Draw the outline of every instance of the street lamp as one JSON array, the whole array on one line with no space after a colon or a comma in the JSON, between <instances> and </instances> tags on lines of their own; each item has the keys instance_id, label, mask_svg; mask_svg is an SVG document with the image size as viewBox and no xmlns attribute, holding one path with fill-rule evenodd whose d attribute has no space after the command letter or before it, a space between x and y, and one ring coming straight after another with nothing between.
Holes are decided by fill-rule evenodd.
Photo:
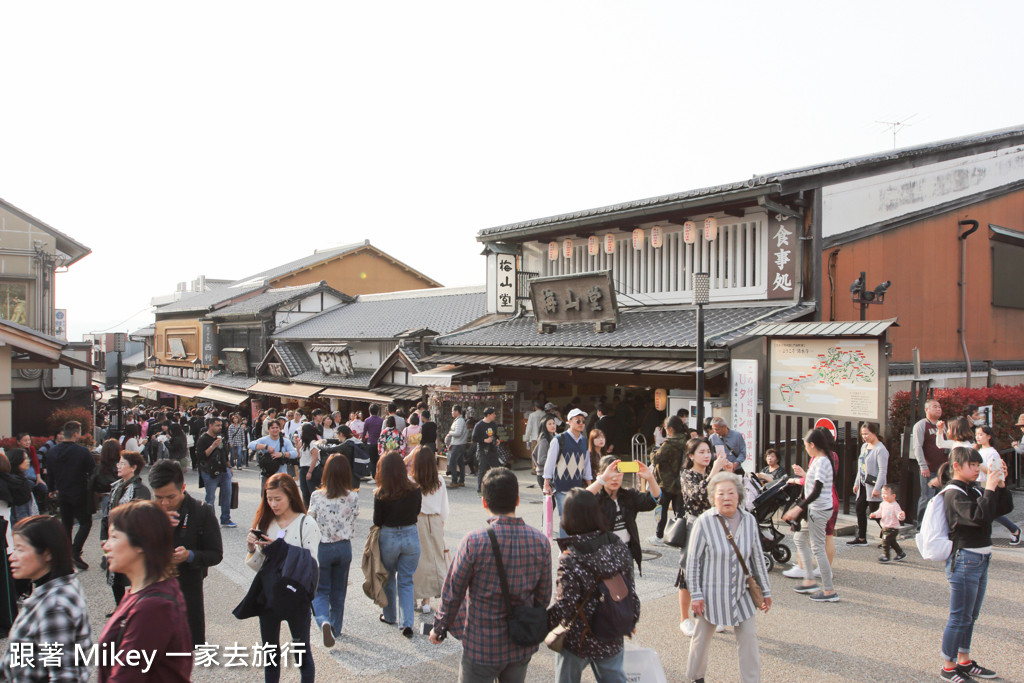
<instances>
[{"instance_id":1,"label":"street lamp","mask_svg":"<svg viewBox=\"0 0 1024 683\"><path fill-rule=\"evenodd\" d=\"M117 427L116 436L123 434L123 407L122 403L123 399L122 391L123 387L123 353L126 348L127 333L114 333L114 349L117 354Z\"/></svg>"},{"instance_id":2,"label":"street lamp","mask_svg":"<svg viewBox=\"0 0 1024 683\"><path fill-rule=\"evenodd\" d=\"M884 303L885 294L891 285L891 281L885 281L877 286L872 290L866 289L866 276L865 272L861 272L859 278L851 285L850 289L852 301L860 305L860 320L865 322L867 306L871 304L880 304Z\"/></svg>"},{"instance_id":3,"label":"street lamp","mask_svg":"<svg viewBox=\"0 0 1024 683\"><path fill-rule=\"evenodd\" d=\"M702 433L704 416L704 349L705 337L703 307L709 303L710 289L710 274L706 272L700 272L692 274L692 284L693 304L697 306L696 316L697 336L696 361L697 365L696 374L696 426Z\"/></svg>"}]
</instances>

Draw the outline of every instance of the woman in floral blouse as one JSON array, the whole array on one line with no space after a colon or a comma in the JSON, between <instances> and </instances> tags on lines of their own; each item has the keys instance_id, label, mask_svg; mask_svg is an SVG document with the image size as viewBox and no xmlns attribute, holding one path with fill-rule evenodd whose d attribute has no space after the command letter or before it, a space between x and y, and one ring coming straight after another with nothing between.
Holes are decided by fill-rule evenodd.
<instances>
[{"instance_id":1,"label":"woman in floral blouse","mask_svg":"<svg viewBox=\"0 0 1024 683\"><path fill-rule=\"evenodd\" d=\"M688 527L692 528L693 524L699 516L712 507L708 497L707 485L711 478L720 471L724 469L731 471L732 466L723 455L715 459L712 466L712 453L709 441L705 439L692 438L686 443L686 457L681 477L681 490ZM687 559L687 550L683 547L680 551L680 567L675 584L679 591L679 599L681 614L680 628L687 637L692 636L696 626L696 620L689 616L691 599L684 571Z\"/></svg>"},{"instance_id":2,"label":"woman in floral blouse","mask_svg":"<svg viewBox=\"0 0 1024 683\"><path fill-rule=\"evenodd\" d=\"M342 630L349 571L352 558L351 540L354 534L359 502L358 493L349 489L352 479L350 463L344 454L334 454L329 457L324 468L321 487L312 492L308 514L317 521L321 534L318 557L320 575L316 595L313 601L314 616L322 632L324 645L329 648L335 644L335 635Z\"/></svg>"},{"instance_id":3,"label":"woman in floral blouse","mask_svg":"<svg viewBox=\"0 0 1024 683\"><path fill-rule=\"evenodd\" d=\"M404 449L405 441L403 435L397 430L394 416L389 416L386 421L378 440L378 451L380 458L390 451L397 451L401 453Z\"/></svg>"}]
</instances>

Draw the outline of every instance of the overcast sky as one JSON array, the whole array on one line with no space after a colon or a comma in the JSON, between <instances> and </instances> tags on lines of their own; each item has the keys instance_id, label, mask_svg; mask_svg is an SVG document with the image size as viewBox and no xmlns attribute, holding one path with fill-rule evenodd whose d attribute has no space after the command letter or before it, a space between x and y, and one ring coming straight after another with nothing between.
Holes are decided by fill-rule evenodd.
<instances>
[{"instance_id":1,"label":"overcast sky","mask_svg":"<svg viewBox=\"0 0 1024 683\"><path fill-rule=\"evenodd\" d=\"M597 2L209 2L0 2L0 72L4 84L0 112L0 197L89 246L94 252L57 279L57 306L68 310L70 340L90 331L130 331L152 320L148 300L198 276L235 279L324 248L364 239L446 285L483 284L485 273L476 232L495 225L726 182L791 167L891 149L893 137L879 121L910 121L896 139L901 147L1024 123L1020 39L1024 2L877 2Z\"/></svg>"}]
</instances>

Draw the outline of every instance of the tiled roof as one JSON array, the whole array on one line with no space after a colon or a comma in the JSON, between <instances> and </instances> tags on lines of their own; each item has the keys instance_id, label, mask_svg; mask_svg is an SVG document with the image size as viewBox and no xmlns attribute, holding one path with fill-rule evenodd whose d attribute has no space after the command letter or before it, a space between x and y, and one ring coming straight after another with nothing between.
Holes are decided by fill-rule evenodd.
<instances>
[{"instance_id":1,"label":"tiled roof","mask_svg":"<svg viewBox=\"0 0 1024 683\"><path fill-rule=\"evenodd\" d=\"M219 318L249 316L256 315L265 311L271 311L278 307L295 299L301 298L322 288L329 289L324 281L289 287L273 288L240 302L225 307L212 312L209 317Z\"/></svg>"},{"instance_id":2,"label":"tiled roof","mask_svg":"<svg viewBox=\"0 0 1024 683\"><path fill-rule=\"evenodd\" d=\"M155 325L149 325L128 334L129 338L140 337L151 337L155 335Z\"/></svg>"},{"instance_id":3,"label":"tiled roof","mask_svg":"<svg viewBox=\"0 0 1024 683\"><path fill-rule=\"evenodd\" d=\"M197 293L187 298L160 306L156 310L157 314L192 312L205 312L211 310L217 305L247 293L261 289L265 287L263 282L250 283L244 284L234 283L225 287L218 287L210 291Z\"/></svg>"},{"instance_id":4,"label":"tiled roof","mask_svg":"<svg viewBox=\"0 0 1024 683\"><path fill-rule=\"evenodd\" d=\"M463 346L506 348L510 347L553 348L613 348L676 349L696 347L696 310L692 308L663 308L644 307L620 310L619 324L613 332L595 333L593 323L577 323L559 326L554 333L541 334L537 330L536 321L533 315L509 319L436 338L433 344L437 350ZM707 347L726 347L746 337L749 330L759 323L792 320L815 311L812 304L787 304L782 306L705 307L705 335Z\"/></svg>"},{"instance_id":5,"label":"tiled roof","mask_svg":"<svg viewBox=\"0 0 1024 683\"><path fill-rule=\"evenodd\" d=\"M282 329L272 336L276 339L303 340L385 339L392 339L401 332L417 328L429 328L441 334L452 332L486 315L486 290L483 286L467 288L440 288L388 294L359 296L354 303L339 306L306 320Z\"/></svg>"},{"instance_id":6,"label":"tiled roof","mask_svg":"<svg viewBox=\"0 0 1024 683\"><path fill-rule=\"evenodd\" d=\"M279 357L284 365L288 375L294 379L298 375L313 369L315 366L313 362L309 357L301 343L277 342L273 347Z\"/></svg>"},{"instance_id":7,"label":"tiled roof","mask_svg":"<svg viewBox=\"0 0 1024 683\"><path fill-rule=\"evenodd\" d=\"M540 218L484 229L478 233L478 241L488 241L546 226L564 226L582 221L596 221L604 217L610 218L618 214L630 214L707 197L754 190L759 187L854 169L877 168L883 173L886 167L936 153L961 152L969 155L975 147L997 144L1014 145L1024 140L1024 128L1014 127L955 138L902 149L834 161L762 175L756 173L752 178L732 183L701 188L568 213Z\"/></svg>"},{"instance_id":8,"label":"tiled roof","mask_svg":"<svg viewBox=\"0 0 1024 683\"><path fill-rule=\"evenodd\" d=\"M345 377L335 374L325 375L318 367L301 373L290 378L294 382L324 386L331 386L364 389L368 389L370 378L374 375L374 370L356 369L352 377Z\"/></svg>"},{"instance_id":9,"label":"tiled roof","mask_svg":"<svg viewBox=\"0 0 1024 683\"><path fill-rule=\"evenodd\" d=\"M897 319L893 319L866 321L816 321L796 323L788 322L767 322L756 326L750 333L757 336L778 337L798 337L809 336L832 337L863 336L881 336L890 327L897 324Z\"/></svg>"},{"instance_id":10,"label":"tiled roof","mask_svg":"<svg viewBox=\"0 0 1024 683\"><path fill-rule=\"evenodd\" d=\"M268 282L298 270L308 268L321 262L364 247L369 245L369 239L364 241L335 248L319 250L310 255L301 258L252 275L242 279L236 282Z\"/></svg>"}]
</instances>

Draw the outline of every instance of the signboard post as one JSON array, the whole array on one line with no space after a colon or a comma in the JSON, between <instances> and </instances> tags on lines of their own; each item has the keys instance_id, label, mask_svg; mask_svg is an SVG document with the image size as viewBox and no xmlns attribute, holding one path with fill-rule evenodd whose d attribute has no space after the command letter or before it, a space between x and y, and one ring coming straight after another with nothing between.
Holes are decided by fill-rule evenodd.
<instances>
[{"instance_id":1,"label":"signboard post","mask_svg":"<svg viewBox=\"0 0 1024 683\"><path fill-rule=\"evenodd\" d=\"M516 309L517 286L516 257L511 254L497 253L496 258L496 313L514 313Z\"/></svg>"},{"instance_id":2,"label":"signboard post","mask_svg":"<svg viewBox=\"0 0 1024 683\"><path fill-rule=\"evenodd\" d=\"M731 394L732 416L730 428L740 432L746 444L748 460L752 463L757 463L757 411L758 389L758 364L756 360L744 359L732 359L730 375L731 381ZM753 471L749 465L746 469Z\"/></svg>"}]
</instances>

